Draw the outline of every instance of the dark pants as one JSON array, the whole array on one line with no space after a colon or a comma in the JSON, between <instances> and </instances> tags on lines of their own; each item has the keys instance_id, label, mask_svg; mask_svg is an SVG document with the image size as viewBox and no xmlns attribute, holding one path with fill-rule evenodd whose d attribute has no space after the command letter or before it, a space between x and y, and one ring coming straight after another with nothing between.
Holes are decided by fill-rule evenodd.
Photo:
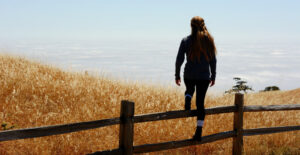
<instances>
[{"instance_id":1,"label":"dark pants","mask_svg":"<svg viewBox=\"0 0 300 155\"><path fill-rule=\"evenodd\" d=\"M195 91L195 87L196 89L196 102L198 116L197 114L197 120L204 120L205 116L204 105L205 97L210 81L208 80L200 80L184 79L184 82L186 86L185 96L188 97L192 97Z\"/></svg>"}]
</instances>

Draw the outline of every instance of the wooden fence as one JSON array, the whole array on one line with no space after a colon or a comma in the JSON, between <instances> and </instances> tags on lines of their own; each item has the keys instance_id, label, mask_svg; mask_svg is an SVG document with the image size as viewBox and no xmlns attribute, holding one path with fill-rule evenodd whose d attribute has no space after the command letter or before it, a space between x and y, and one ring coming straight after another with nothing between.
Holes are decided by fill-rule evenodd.
<instances>
[{"instance_id":1,"label":"wooden fence","mask_svg":"<svg viewBox=\"0 0 300 155\"><path fill-rule=\"evenodd\" d=\"M193 117L197 115L196 110L187 111L183 110L149 114L134 116L134 103L129 101L121 101L121 113L119 118L116 118L100 120L59 125L31 128L26 129L10 130L0 132L0 142L3 141L32 138L69 133L84 130L93 129L113 125L120 124L119 148L111 150L92 153L93 154L124 154L126 155L136 153L144 153L176 148L207 143L228 138L233 138L233 143L232 154L237 155L242 154L243 148L243 136L247 136L267 134L290 131L300 130L300 125L264 128L248 129L243 129L243 112L250 112L273 111L300 110L300 104L282 105L256 106L244 106L244 99L243 94L235 94L234 106L228 106L211 108L205 109L206 115L209 115L234 112L234 117L233 130L218 133L206 136L203 136L201 141L197 141L190 139L175 141L152 144L146 144L137 146L133 146L134 123L138 123L171 119Z\"/></svg>"}]
</instances>

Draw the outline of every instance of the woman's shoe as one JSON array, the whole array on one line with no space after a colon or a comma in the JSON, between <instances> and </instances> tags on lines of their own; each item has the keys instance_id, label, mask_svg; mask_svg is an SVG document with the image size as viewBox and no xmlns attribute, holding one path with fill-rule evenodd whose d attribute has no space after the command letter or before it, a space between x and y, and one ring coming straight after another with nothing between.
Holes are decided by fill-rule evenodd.
<instances>
[{"instance_id":1,"label":"woman's shoe","mask_svg":"<svg viewBox=\"0 0 300 155\"><path fill-rule=\"evenodd\" d=\"M199 127L197 126L195 133L192 139L199 141L203 140L202 139L202 127Z\"/></svg>"}]
</instances>

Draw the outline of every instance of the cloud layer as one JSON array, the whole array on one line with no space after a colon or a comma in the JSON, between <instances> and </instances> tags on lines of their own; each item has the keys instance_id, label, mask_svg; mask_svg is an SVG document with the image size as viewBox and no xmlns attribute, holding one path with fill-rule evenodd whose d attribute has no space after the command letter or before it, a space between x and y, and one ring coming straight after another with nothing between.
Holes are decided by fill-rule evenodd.
<instances>
[{"instance_id":1,"label":"cloud layer","mask_svg":"<svg viewBox=\"0 0 300 155\"><path fill-rule=\"evenodd\" d=\"M175 60L179 44L175 41L162 42L158 41L125 41L121 42L107 41L94 41L92 42L84 41L46 42L28 42L1 42L2 53L4 51L40 60L44 62L57 65L66 69L70 69L82 71L100 72L104 72L119 78L133 80L158 82L162 84L173 84L174 80ZM231 43L217 43L218 52L217 77L216 85L212 90L223 92L234 84L232 78L237 76L246 80L255 90L259 90L263 89L267 86L276 85L285 90L299 88L300 86L300 46L296 44L260 43Z\"/></svg>"}]
</instances>

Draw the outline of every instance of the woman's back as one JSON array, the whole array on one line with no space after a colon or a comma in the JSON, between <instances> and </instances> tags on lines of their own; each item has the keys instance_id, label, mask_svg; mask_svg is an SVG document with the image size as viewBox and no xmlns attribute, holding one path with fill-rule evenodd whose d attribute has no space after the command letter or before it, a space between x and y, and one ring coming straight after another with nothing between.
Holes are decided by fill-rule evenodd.
<instances>
[{"instance_id":1,"label":"woman's back","mask_svg":"<svg viewBox=\"0 0 300 155\"><path fill-rule=\"evenodd\" d=\"M200 55L200 59L191 58L191 52L192 36L190 35L182 39L178 53L176 60L176 75L179 76L180 68L179 68L182 64L184 60L185 56L187 61L184 68L184 78L193 79L212 80L214 80L216 75L216 58L214 54L210 60L208 60L204 55ZM210 53L206 53L207 55Z\"/></svg>"}]
</instances>

